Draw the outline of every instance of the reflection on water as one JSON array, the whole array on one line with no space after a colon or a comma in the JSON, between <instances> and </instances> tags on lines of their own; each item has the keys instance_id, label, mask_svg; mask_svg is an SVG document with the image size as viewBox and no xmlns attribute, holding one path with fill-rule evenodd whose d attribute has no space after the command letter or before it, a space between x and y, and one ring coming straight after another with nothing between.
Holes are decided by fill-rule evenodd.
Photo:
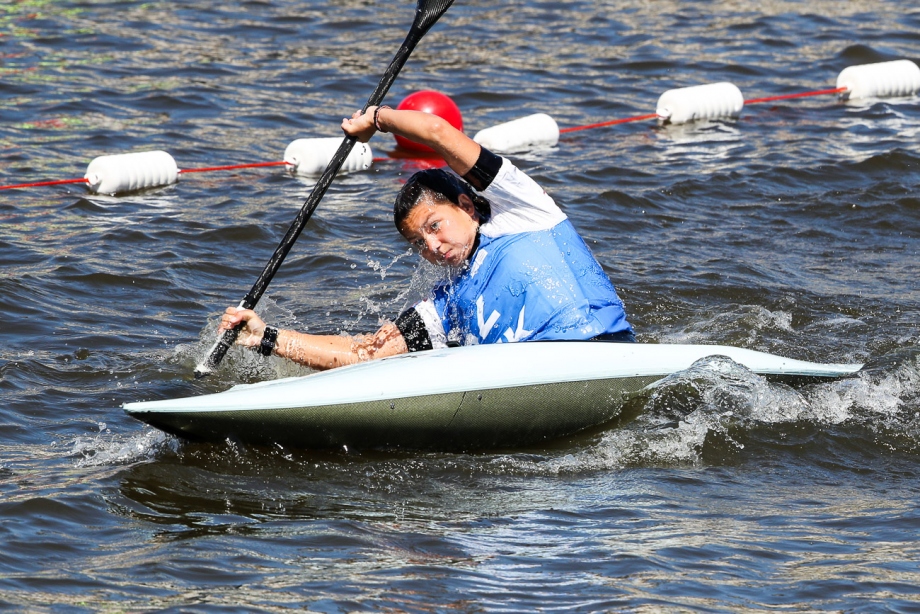
<instances>
[{"instance_id":1,"label":"reflection on water","mask_svg":"<svg viewBox=\"0 0 920 614\"><path fill-rule=\"evenodd\" d=\"M748 107L737 120L662 127L643 121L565 135L558 145L514 158L558 200L615 282L643 342L730 344L821 362L870 362L860 377L794 389L762 379L719 359L670 377L615 425L534 449L477 454L331 453L183 443L129 419L118 408L127 401L216 392L237 383L306 373L296 366L235 349L212 379L195 382L191 371L213 340L217 315L250 287L312 188L312 181L269 168L187 175L176 185L116 198L92 196L80 185L0 192L0 303L4 316L0 389L0 602L19 610L346 611L582 610L586 611L818 609L911 611L916 599L917 482L920 394L918 306L918 96L894 100L843 102L829 96ZM275 160L295 138L337 136L341 119L363 104L411 23L411 5L363 2L102 3L32 0L0 6L0 185L81 176L94 156L162 148L184 168ZM916 9L905 2L569 2L457 3L414 53L391 91L390 104L419 89L440 89L459 103L468 132L541 111L566 128L651 112L667 89L728 80L751 98L827 88L845 66L915 56L920 30ZM270 322L322 334L371 331L419 297L437 272L421 265L392 227L392 199L409 174L428 162L382 158L367 172L338 176L258 308ZM391 136L379 135L370 145L383 158L395 147Z\"/></svg>"}]
</instances>

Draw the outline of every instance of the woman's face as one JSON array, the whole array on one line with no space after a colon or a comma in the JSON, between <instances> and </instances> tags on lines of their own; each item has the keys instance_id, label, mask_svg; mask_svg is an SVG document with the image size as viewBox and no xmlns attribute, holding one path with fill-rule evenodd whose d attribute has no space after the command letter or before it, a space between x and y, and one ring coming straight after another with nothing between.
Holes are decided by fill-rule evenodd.
<instances>
[{"instance_id":1,"label":"woman's face","mask_svg":"<svg viewBox=\"0 0 920 614\"><path fill-rule=\"evenodd\" d=\"M461 195L459 205L448 202L433 202L429 200L421 200L409 213L402 225L401 234L420 250L421 255L428 261L437 265L458 267L464 264L470 256L474 245L479 224L472 202L467 195Z\"/></svg>"}]
</instances>

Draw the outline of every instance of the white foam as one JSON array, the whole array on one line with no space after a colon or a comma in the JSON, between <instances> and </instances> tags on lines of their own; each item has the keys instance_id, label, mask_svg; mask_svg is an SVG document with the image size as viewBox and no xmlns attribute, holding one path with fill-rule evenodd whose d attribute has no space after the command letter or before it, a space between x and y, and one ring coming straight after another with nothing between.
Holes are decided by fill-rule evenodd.
<instances>
[{"instance_id":1,"label":"white foam","mask_svg":"<svg viewBox=\"0 0 920 614\"><path fill-rule=\"evenodd\" d=\"M638 466L700 465L707 446L719 446L727 450L743 451L744 446L735 435L765 425L808 422L822 428L852 420L874 429L884 428L899 432L920 432L920 415L903 414L920 394L920 363L914 358L876 372L865 372L856 377L794 389L784 384L772 383L724 357L710 357L698 361L690 368L665 378L645 400L638 416L625 426L606 431L597 442L572 454L546 458L503 456L493 460L491 466L506 471L543 475L573 474Z\"/></svg>"},{"instance_id":2,"label":"white foam","mask_svg":"<svg viewBox=\"0 0 920 614\"><path fill-rule=\"evenodd\" d=\"M112 465L124 465L152 459L157 453L167 448L175 448L177 440L156 429L146 428L143 431L126 436L111 432L104 423L99 423L100 429L98 434L90 437L76 437L70 454L78 459L75 463L75 467L92 467Z\"/></svg>"},{"instance_id":3,"label":"white foam","mask_svg":"<svg viewBox=\"0 0 920 614\"><path fill-rule=\"evenodd\" d=\"M691 323L685 330L670 332L662 336L660 343L707 343L716 338L724 338L726 331L732 331L738 334L746 334L746 338L739 342L735 340L732 344L748 347L757 345L764 331L776 331L793 332L792 313L783 310L772 311L760 305L743 305L729 311L720 312L708 318Z\"/></svg>"}]
</instances>

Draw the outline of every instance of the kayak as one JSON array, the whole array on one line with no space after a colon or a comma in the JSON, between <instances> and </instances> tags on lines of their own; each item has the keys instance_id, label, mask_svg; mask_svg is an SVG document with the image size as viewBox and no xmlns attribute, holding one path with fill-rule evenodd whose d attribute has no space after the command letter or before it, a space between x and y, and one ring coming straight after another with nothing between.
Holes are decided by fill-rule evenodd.
<instances>
[{"instance_id":1,"label":"kayak","mask_svg":"<svg viewBox=\"0 0 920 614\"><path fill-rule=\"evenodd\" d=\"M590 341L546 341L509 344L476 345L405 354L297 377L234 386L225 392L173 399L128 403L122 407L131 416L181 438L200 441L233 441L256 445L279 445L303 449L335 448L358 449L419 449L460 450L518 448L565 437L615 420L629 400L647 393L663 378L688 368L696 361L711 356L725 356L765 378L798 384L853 376L863 365L813 363L731 346L621 343Z\"/></svg>"}]
</instances>

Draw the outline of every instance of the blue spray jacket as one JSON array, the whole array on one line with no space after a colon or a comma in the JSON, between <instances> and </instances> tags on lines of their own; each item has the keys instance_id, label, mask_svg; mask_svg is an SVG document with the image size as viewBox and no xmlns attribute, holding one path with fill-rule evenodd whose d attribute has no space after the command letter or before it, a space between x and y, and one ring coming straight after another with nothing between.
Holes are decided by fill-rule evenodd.
<instances>
[{"instance_id":1,"label":"blue spray jacket","mask_svg":"<svg viewBox=\"0 0 920 614\"><path fill-rule=\"evenodd\" d=\"M497 173L482 194L490 202L491 218L480 226L479 243L468 264L451 279L437 284L433 289L431 297L403 313L396 322L410 350L444 347L450 340L464 344L512 342L534 340L583 340L606 334L631 331L622 303L609 279L567 217L540 186L506 159L495 156Z\"/></svg>"}]
</instances>

